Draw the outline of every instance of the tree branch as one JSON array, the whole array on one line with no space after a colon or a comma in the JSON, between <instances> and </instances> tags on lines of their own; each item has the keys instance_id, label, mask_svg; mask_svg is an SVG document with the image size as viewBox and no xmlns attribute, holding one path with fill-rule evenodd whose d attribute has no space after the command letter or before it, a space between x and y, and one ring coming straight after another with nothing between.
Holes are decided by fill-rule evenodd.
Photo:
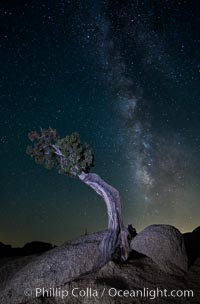
<instances>
[{"instance_id":1,"label":"tree branch","mask_svg":"<svg viewBox=\"0 0 200 304\"><path fill-rule=\"evenodd\" d=\"M58 145L57 147L54 143L53 145L50 146L54 149L55 152L54 153L59 156L65 158L61 151L58 147Z\"/></svg>"}]
</instances>

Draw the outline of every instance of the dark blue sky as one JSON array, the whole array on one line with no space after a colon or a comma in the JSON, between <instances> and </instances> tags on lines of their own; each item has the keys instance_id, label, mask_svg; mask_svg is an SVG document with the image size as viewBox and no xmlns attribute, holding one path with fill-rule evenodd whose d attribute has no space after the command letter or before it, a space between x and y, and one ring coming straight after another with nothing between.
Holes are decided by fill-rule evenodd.
<instances>
[{"instance_id":1,"label":"dark blue sky","mask_svg":"<svg viewBox=\"0 0 200 304\"><path fill-rule=\"evenodd\" d=\"M40 127L46 128L50 126L57 129L61 136L77 131L81 133L81 138L92 145L95 156L95 166L93 170L120 191L123 203L124 224L132 223L138 231L150 223L168 223L174 225L183 231L190 230L199 225L200 208L199 203L199 181L200 123L199 76L200 68L199 8L194 1L107 1L24 1L1 1L0 6L1 27L0 34L0 52L1 56L0 87L1 126L0 145L1 188L0 193L0 241L17 245L33 240L43 240L58 244L69 238L84 233L86 227L89 232L106 228L107 221L104 203L88 188L77 180L62 176L38 166L24 153L28 144L27 133Z\"/></svg>"}]
</instances>

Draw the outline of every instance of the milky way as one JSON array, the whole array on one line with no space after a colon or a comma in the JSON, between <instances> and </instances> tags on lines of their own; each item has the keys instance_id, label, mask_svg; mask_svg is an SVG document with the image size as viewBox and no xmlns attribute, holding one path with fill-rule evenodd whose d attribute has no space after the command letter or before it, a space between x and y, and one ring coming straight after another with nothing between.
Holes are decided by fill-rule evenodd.
<instances>
[{"instance_id":1,"label":"milky way","mask_svg":"<svg viewBox=\"0 0 200 304\"><path fill-rule=\"evenodd\" d=\"M131 20L127 22L128 16L127 11L121 10L118 15L124 22L122 35L126 33L132 40L136 49L141 48L142 55L140 60L141 70L136 69L134 60L137 61L138 49L132 62L125 60L127 51L123 45L123 37L121 41L116 38L117 34L113 24L113 20L116 16L111 13L106 15L103 6L98 5L95 11L97 25L100 30L100 36L98 45L100 63L104 66L103 72L105 79L109 84L110 89L113 94L113 106L119 119L118 122L118 137L117 141L123 142L123 152L129 165L133 185L137 185L141 203L144 207L147 216L156 216L160 213L167 213L172 218L174 213L180 212L180 204L183 204L187 195L188 187L187 179L189 174L188 169L191 164L187 154L188 152L184 145L184 141L179 131L161 132L152 128L151 123L153 117L151 108L149 112L149 105L152 101L148 99L148 95L143 93L143 87L146 86L143 75L150 70L159 77L166 79L170 82L169 86L181 88L183 75L182 67L177 66L171 56L167 51L167 42L164 34L152 28L152 16L154 15L153 8L149 8L149 13L147 17L137 12L137 4L135 3L132 7L133 14ZM185 48L182 44L181 48Z\"/></svg>"},{"instance_id":2,"label":"milky way","mask_svg":"<svg viewBox=\"0 0 200 304\"><path fill-rule=\"evenodd\" d=\"M122 122L118 136L125 138L125 153L134 177L137 182L141 187L141 191L143 191L145 200L149 200L149 192L154 186L155 181L150 168L154 165L151 150L152 135L150 131L149 121L144 119L143 120L138 117L138 112L141 111L140 104L144 103L142 95L137 95L133 80L127 76L127 68L117 47L111 39L110 23L106 17L102 7L99 3L98 9L95 5L96 23L100 31L100 35L98 45L100 62L104 68L104 74L105 80L107 80L111 88L114 89L114 100L116 111L120 114Z\"/></svg>"}]
</instances>

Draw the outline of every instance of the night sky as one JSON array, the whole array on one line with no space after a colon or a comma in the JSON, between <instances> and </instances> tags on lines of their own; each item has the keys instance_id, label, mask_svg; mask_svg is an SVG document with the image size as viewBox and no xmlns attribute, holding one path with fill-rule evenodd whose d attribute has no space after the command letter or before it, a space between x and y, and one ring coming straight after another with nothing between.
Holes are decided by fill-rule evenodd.
<instances>
[{"instance_id":1,"label":"night sky","mask_svg":"<svg viewBox=\"0 0 200 304\"><path fill-rule=\"evenodd\" d=\"M172 224L182 231L190 231L200 224L200 160L200 84L199 80L200 70L200 11L197 1L188 0L161 0L157 1L139 0L86 0L22 1L0 0L0 55L1 60L0 75L0 107L1 111L0 128L0 181L0 241L18 246L30 241L37 240L59 244L70 238L83 234L105 229L107 224L107 218L105 204L91 189L78 180L47 170L35 164L25 152L28 142L27 133L32 130L51 127L56 128L62 137L76 130L81 134L81 138L92 146L95 157L95 166L92 171L98 174L120 191L125 225L131 224L139 231L149 224L158 223Z\"/></svg>"}]
</instances>

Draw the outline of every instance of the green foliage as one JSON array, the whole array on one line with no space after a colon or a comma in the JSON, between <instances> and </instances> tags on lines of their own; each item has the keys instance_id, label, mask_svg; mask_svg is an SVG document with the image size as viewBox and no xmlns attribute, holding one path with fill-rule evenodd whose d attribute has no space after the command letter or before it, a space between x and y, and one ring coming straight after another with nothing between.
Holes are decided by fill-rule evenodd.
<instances>
[{"instance_id":1,"label":"green foliage","mask_svg":"<svg viewBox=\"0 0 200 304\"><path fill-rule=\"evenodd\" d=\"M40 129L40 132L33 131L28 133L28 135L29 139L35 144L32 146L28 146L26 150L26 153L32 157L35 161L37 164L41 164L45 166L45 168L50 169L54 167L59 167L59 162L57 157L54 152L55 152L52 146L56 143L59 138L57 131L50 128L48 129Z\"/></svg>"},{"instance_id":2,"label":"green foliage","mask_svg":"<svg viewBox=\"0 0 200 304\"><path fill-rule=\"evenodd\" d=\"M80 175L82 171L88 173L94 164L94 156L91 149L89 145L85 143L81 143L79 134L75 132L70 135L60 139L56 131L50 128L48 129L41 129L39 133L35 132L30 132L28 136L31 141L34 142L34 146L28 146L26 151L30 156L34 158L36 163L44 165L48 169L52 169L54 166L60 173L67 174L71 176L75 176Z\"/></svg>"},{"instance_id":3,"label":"green foliage","mask_svg":"<svg viewBox=\"0 0 200 304\"><path fill-rule=\"evenodd\" d=\"M59 140L58 140L57 144L60 149L66 160L66 163L65 161L61 162L61 164L60 169L61 173L77 176L78 175L83 171L88 173L90 169L93 165L94 159L91 149L89 145L85 143L81 143L79 134L75 132L70 135L71 136L66 136L66 137Z\"/></svg>"}]
</instances>

